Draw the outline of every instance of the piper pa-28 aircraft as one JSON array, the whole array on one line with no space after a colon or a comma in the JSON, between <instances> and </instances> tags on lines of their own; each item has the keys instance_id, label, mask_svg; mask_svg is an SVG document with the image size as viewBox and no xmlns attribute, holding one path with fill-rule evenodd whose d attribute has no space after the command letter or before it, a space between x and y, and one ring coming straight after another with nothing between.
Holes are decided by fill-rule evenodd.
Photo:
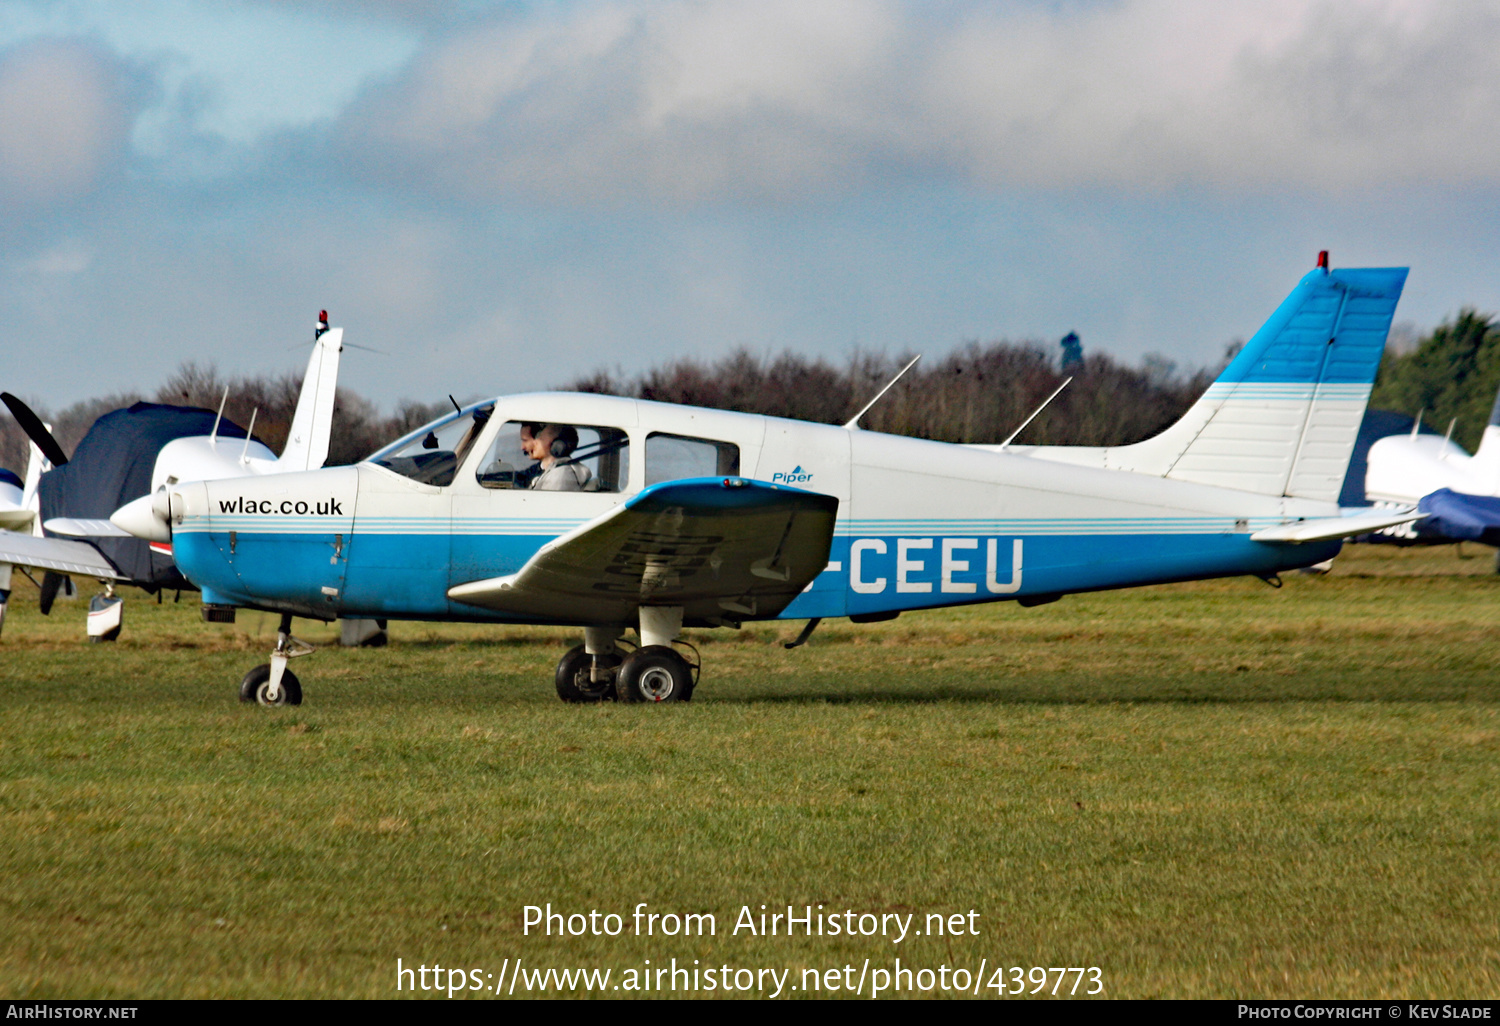
<instances>
[{"instance_id":1,"label":"piper pa-28 aircraft","mask_svg":"<svg viewBox=\"0 0 1500 1026\"><path fill-rule=\"evenodd\" d=\"M567 625L582 628L584 643L563 655L554 681L563 700L673 701L691 697L698 669L673 647L683 627L734 627L753 620L807 619L799 645L822 617L876 622L914 609L1007 600L1035 606L1071 593L1233 575L1265 576L1329 559L1345 537L1411 519L1415 512L1365 510L1343 516L1336 501L1407 269L1330 270L1325 254L1182 420L1151 440L1114 448L1018 448L954 445L843 427L597 395L526 394L475 403L400 439L358 465L264 478L177 483L116 511L114 522L142 537L172 541L178 562L211 606L256 608L283 614L272 660L246 674L240 697L265 704L298 703L302 688L286 662L310 648L291 636L291 617L362 617ZM627 653L619 641L633 627L641 644Z\"/></svg>"}]
</instances>

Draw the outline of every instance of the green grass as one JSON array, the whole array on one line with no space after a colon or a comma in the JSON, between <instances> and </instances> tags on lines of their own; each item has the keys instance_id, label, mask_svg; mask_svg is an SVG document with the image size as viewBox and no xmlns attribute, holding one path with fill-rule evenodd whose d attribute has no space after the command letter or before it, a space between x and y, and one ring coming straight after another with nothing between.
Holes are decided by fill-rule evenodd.
<instances>
[{"instance_id":1,"label":"green grass","mask_svg":"<svg viewBox=\"0 0 1500 1026\"><path fill-rule=\"evenodd\" d=\"M694 634L706 667L696 699L686 707L563 706L550 678L569 631L396 623L392 648L365 652L326 648L297 664L307 704L275 711L238 704L238 678L268 653L275 621L248 613L233 627L197 623L197 606L132 597L118 645L85 645L78 602L40 618L29 593L18 589L0 649L0 994L12 997L393 997L396 960L494 972L518 956L529 966L641 968L644 960L784 969L878 966L1100 966L1109 997L1500 997L1500 710L1495 637L1500 591L1490 550L1351 548L1328 577L1290 576L1281 591L1241 579L1078 597L1029 611L1007 604L913 615L882 625L825 624L802 650L782 651L800 623ZM981 912L977 938L730 937L740 905L890 912ZM712 938L522 936L523 905L626 914L643 900L656 912L714 912L720 933ZM309 624L308 640L332 640L330 628Z\"/></svg>"}]
</instances>

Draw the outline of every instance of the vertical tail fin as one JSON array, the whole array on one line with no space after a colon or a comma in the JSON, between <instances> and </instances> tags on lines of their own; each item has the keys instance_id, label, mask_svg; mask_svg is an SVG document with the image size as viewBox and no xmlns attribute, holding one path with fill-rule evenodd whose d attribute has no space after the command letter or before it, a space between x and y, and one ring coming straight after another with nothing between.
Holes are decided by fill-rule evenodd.
<instances>
[{"instance_id":1,"label":"vertical tail fin","mask_svg":"<svg viewBox=\"0 0 1500 1026\"><path fill-rule=\"evenodd\" d=\"M1155 438L1109 451L1106 465L1263 494L1337 501L1407 272L1407 268L1327 269L1320 267L1307 275L1182 419Z\"/></svg>"},{"instance_id":2,"label":"vertical tail fin","mask_svg":"<svg viewBox=\"0 0 1500 1026\"><path fill-rule=\"evenodd\" d=\"M1489 494L1500 494L1500 393L1497 393L1496 399L1476 452L1470 465L1471 471L1479 480L1489 485Z\"/></svg>"},{"instance_id":3,"label":"vertical tail fin","mask_svg":"<svg viewBox=\"0 0 1500 1026\"><path fill-rule=\"evenodd\" d=\"M337 384L339 359L342 348L343 328L332 328L322 333L315 343L284 450L279 461L280 468L289 471L319 469L328 455Z\"/></svg>"},{"instance_id":4,"label":"vertical tail fin","mask_svg":"<svg viewBox=\"0 0 1500 1026\"><path fill-rule=\"evenodd\" d=\"M23 485L21 503L23 507L29 509L35 514L31 526L31 534L40 537L43 533L41 525L40 506L38 492L41 475L53 469L51 462L35 443L28 441L29 454L26 472ZM43 425L50 434L51 425Z\"/></svg>"}]
</instances>

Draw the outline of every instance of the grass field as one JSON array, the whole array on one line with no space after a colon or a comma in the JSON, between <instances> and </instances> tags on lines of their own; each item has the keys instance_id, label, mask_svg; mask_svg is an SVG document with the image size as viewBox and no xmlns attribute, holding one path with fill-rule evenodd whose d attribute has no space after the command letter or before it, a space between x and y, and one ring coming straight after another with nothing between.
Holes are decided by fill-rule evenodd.
<instances>
[{"instance_id":1,"label":"grass field","mask_svg":"<svg viewBox=\"0 0 1500 1026\"><path fill-rule=\"evenodd\" d=\"M324 649L295 665L307 695L303 707L267 711L237 703L238 678L270 650L274 619L246 613L235 626L199 624L194 595L175 605L132 596L119 644L85 645L78 602L40 618L28 591L17 590L0 652L0 997L396 997L396 961L499 974L504 966L637 969L669 963L789 970L795 986L803 968L980 967L1100 967L1106 997L1500 997L1500 702L1496 642L1500 592L1491 550L1349 548L1327 577L1290 575L1280 591L1248 578L1070 598L1030 611L1007 604L913 615L882 625L825 624L804 649L782 651L800 623L696 634L706 673L689 706L563 706L550 681L569 631L396 623L388 650ZM804 937L730 935L741 906L907 914L978 912L978 936ZM549 903L563 912L621 913L628 929L618 937L523 935L522 907ZM633 937L628 914L642 901L655 913L714 913L715 937ZM309 641L332 640L332 629L299 621Z\"/></svg>"}]
</instances>

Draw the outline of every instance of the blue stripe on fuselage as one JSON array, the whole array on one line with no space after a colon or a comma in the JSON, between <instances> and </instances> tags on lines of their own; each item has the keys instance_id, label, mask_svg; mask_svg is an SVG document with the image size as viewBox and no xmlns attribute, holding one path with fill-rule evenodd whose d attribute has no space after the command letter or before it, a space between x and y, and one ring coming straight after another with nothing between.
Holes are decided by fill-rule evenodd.
<instances>
[{"instance_id":1,"label":"blue stripe on fuselage","mask_svg":"<svg viewBox=\"0 0 1500 1026\"><path fill-rule=\"evenodd\" d=\"M1333 557L1341 542L1279 546L1251 541L1246 533L1046 534L923 534L918 530L897 534L844 535L834 538L828 569L780 615L784 619L917 609L1211 577L1275 573ZM358 534L343 553L349 564L335 599L321 592L325 582L337 581L341 567L331 562L327 535L255 535L240 533L233 565L223 556L228 550L227 535L181 534L175 543L179 562L194 582L230 602L267 608L322 609L326 615L373 616L403 619L452 619L477 622L514 620L518 618L449 602L446 593L451 584L514 573L553 535L465 536L463 557L452 556L447 536ZM1020 540L1020 588L1015 588L1015 541Z\"/></svg>"}]
</instances>

